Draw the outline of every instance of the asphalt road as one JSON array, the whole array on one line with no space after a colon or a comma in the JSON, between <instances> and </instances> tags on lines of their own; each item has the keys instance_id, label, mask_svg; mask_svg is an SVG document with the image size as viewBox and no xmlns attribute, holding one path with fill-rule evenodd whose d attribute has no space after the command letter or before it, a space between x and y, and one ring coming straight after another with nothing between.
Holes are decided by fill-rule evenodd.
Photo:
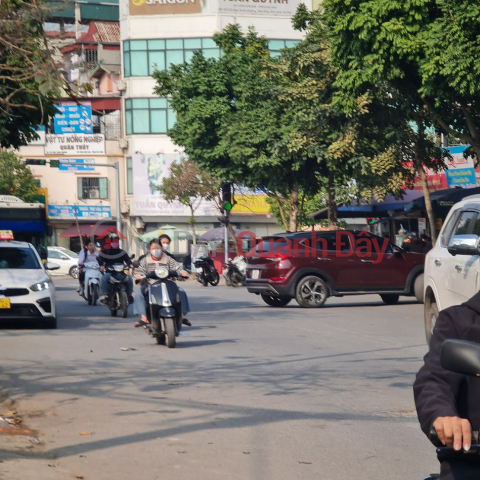
<instances>
[{"instance_id":1,"label":"asphalt road","mask_svg":"<svg viewBox=\"0 0 480 480\"><path fill-rule=\"evenodd\" d=\"M422 323L422 306L405 297L398 305L385 307L378 296L331 298L321 310L302 309L295 303L281 310L266 306L258 296L223 286L205 288L192 281L183 284L190 298L192 328L185 327L175 350L157 345L144 331L132 327L134 318L112 319L104 306L90 307L73 291L76 286L74 279L56 279L59 328L53 331L25 328L0 329L0 403L9 397L17 403L0 406L0 416L7 409L15 409L31 435L0 435L0 480L54 480L80 478L87 480L173 479L180 480L327 480L418 479L438 469L434 449L420 431L415 414L411 386L426 349Z\"/></svg>"}]
</instances>

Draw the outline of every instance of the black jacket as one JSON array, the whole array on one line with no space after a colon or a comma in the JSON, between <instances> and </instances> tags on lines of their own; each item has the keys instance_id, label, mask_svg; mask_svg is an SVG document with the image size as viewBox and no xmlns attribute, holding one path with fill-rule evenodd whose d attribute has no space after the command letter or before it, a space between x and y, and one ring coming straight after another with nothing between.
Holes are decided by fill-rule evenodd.
<instances>
[{"instance_id":1,"label":"black jacket","mask_svg":"<svg viewBox=\"0 0 480 480\"><path fill-rule=\"evenodd\" d=\"M440 364L440 350L444 340L450 338L469 340L480 343L480 292L462 305L449 308L441 312L436 323L430 344L430 350L424 358L425 363L418 373L414 385L414 394L418 417L423 431L427 436L433 423L438 417L449 416L458 416L469 420L473 430L480 430L480 379L457 374L443 369ZM478 480L480 476L480 457L459 453L457 459L446 459L442 461L441 474L441 480Z\"/></svg>"},{"instance_id":2,"label":"black jacket","mask_svg":"<svg viewBox=\"0 0 480 480\"><path fill-rule=\"evenodd\" d=\"M98 256L98 262L101 266L104 265L111 265L121 263L123 263L129 266L133 263L129 256L124 250L120 249L106 249Z\"/></svg>"}]
</instances>

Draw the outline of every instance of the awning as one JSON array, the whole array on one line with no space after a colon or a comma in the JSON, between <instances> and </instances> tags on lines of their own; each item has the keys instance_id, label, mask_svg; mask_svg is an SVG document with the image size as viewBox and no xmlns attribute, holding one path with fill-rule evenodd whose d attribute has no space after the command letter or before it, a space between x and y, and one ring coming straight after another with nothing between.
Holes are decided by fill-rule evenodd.
<instances>
[{"instance_id":1,"label":"awning","mask_svg":"<svg viewBox=\"0 0 480 480\"><path fill-rule=\"evenodd\" d=\"M2 220L0 223L0 230L10 230L13 232L34 232L45 233L45 222L39 221L28 221L6 220Z\"/></svg>"},{"instance_id":2,"label":"awning","mask_svg":"<svg viewBox=\"0 0 480 480\"><path fill-rule=\"evenodd\" d=\"M91 103L93 110L103 111L101 110L121 110L121 103L120 98L116 97L106 97L104 98L87 98Z\"/></svg>"},{"instance_id":3,"label":"awning","mask_svg":"<svg viewBox=\"0 0 480 480\"><path fill-rule=\"evenodd\" d=\"M78 237L78 228L80 231L80 235L84 237L90 237L95 226L95 224L91 224L87 225L81 223L77 229L77 225L73 225L60 234L60 237L67 238ZM102 224L95 228L95 237L101 236L113 225L109 224Z\"/></svg>"}]
</instances>

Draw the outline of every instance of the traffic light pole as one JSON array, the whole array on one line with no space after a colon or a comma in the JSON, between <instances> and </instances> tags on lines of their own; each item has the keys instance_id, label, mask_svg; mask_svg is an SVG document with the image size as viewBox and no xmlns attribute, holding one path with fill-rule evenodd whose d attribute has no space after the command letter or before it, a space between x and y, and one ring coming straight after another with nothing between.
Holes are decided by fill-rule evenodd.
<instances>
[{"instance_id":1,"label":"traffic light pole","mask_svg":"<svg viewBox=\"0 0 480 480\"><path fill-rule=\"evenodd\" d=\"M228 210L224 210L225 219L224 234L224 250L225 250L224 254L225 264L229 263L228 262L228 243L229 234L228 230L229 216L229 212Z\"/></svg>"}]
</instances>

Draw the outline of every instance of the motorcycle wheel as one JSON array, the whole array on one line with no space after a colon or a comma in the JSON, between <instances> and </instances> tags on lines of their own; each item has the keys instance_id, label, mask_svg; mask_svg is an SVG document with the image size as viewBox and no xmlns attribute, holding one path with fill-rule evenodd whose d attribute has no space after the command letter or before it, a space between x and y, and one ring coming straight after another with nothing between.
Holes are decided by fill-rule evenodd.
<instances>
[{"instance_id":1,"label":"motorcycle wheel","mask_svg":"<svg viewBox=\"0 0 480 480\"><path fill-rule=\"evenodd\" d=\"M122 317L126 318L128 314L128 297L126 291L122 290L123 291L120 291L119 299L119 303Z\"/></svg>"},{"instance_id":2,"label":"motorcycle wheel","mask_svg":"<svg viewBox=\"0 0 480 480\"><path fill-rule=\"evenodd\" d=\"M99 297L99 288L98 284L96 284L92 286L92 290L90 298L91 300L91 305L95 306L97 305L97 301Z\"/></svg>"},{"instance_id":3,"label":"motorcycle wheel","mask_svg":"<svg viewBox=\"0 0 480 480\"><path fill-rule=\"evenodd\" d=\"M202 274L199 278L200 283L205 287L209 286L208 285L208 283L206 279L204 274Z\"/></svg>"},{"instance_id":4,"label":"motorcycle wheel","mask_svg":"<svg viewBox=\"0 0 480 480\"><path fill-rule=\"evenodd\" d=\"M219 281L220 281L220 277L218 273L219 272L215 272L213 276L213 280L209 282L212 286L214 286L218 285Z\"/></svg>"},{"instance_id":5,"label":"motorcycle wheel","mask_svg":"<svg viewBox=\"0 0 480 480\"><path fill-rule=\"evenodd\" d=\"M234 287L238 287L242 286L243 283L242 283L240 278L235 274L234 274L230 276L231 285Z\"/></svg>"},{"instance_id":6,"label":"motorcycle wheel","mask_svg":"<svg viewBox=\"0 0 480 480\"><path fill-rule=\"evenodd\" d=\"M92 305L92 292L90 291L90 287L88 287L87 290L87 297L88 305Z\"/></svg>"},{"instance_id":7,"label":"motorcycle wheel","mask_svg":"<svg viewBox=\"0 0 480 480\"><path fill-rule=\"evenodd\" d=\"M165 345L166 343L166 336L163 332L163 334L159 334L156 338L156 340L157 344L161 345Z\"/></svg>"},{"instance_id":8,"label":"motorcycle wheel","mask_svg":"<svg viewBox=\"0 0 480 480\"><path fill-rule=\"evenodd\" d=\"M117 310L115 309L110 309L110 312L112 317L116 317L117 315Z\"/></svg>"},{"instance_id":9,"label":"motorcycle wheel","mask_svg":"<svg viewBox=\"0 0 480 480\"><path fill-rule=\"evenodd\" d=\"M166 336L165 334L166 339L166 343L168 348L175 348L176 344L176 339L174 323L175 320L172 318L166 318L165 320Z\"/></svg>"}]
</instances>

